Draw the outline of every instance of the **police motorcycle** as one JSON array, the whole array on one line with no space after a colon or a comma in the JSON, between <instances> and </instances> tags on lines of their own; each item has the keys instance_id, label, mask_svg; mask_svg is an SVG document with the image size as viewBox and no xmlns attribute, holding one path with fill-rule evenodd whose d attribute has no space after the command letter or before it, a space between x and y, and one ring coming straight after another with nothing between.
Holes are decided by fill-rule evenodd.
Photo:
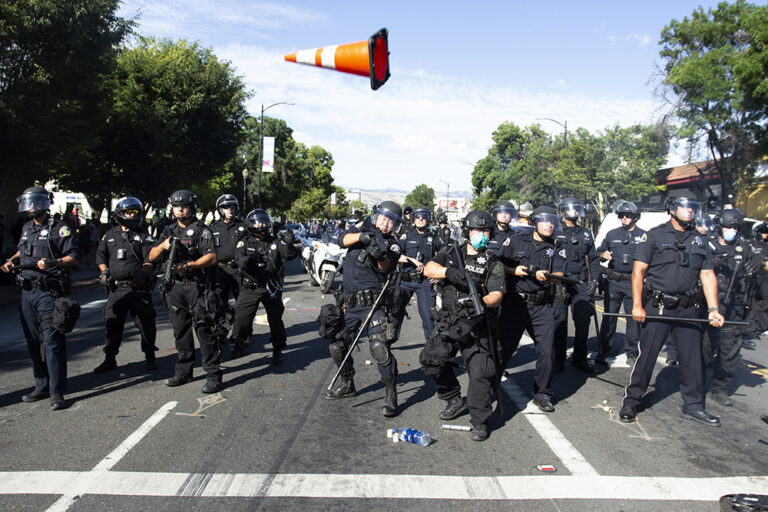
<instances>
[{"instance_id":1,"label":"police motorcycle","mask_svg":"<svg viewBox=\"0 0 768 512\"><path fill-rule=\"evenodd\" d=\"M326 294L331 290L336 275L341 272L344 257L347 252L347 248L342 248L339 237L343 235L343 230L328 228L321 239L311 239L310 243L304 246L302 250L302 258L305 269L309 275L309 281L312 286L320 286L321 293Z\"/></svg>"}]
</instances>

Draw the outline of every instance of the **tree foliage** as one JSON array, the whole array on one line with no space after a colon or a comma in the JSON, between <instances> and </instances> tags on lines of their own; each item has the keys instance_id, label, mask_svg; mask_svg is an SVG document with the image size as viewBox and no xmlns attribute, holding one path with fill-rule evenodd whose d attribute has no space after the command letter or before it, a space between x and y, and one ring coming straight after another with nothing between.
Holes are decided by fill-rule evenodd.
<instances>
[{"instance_id":1,"label":"tree foliage","mask_svg":"<svg viewBox=\"0 0 768 512\"><path fill-rule=\"evenodd\" d=\"M435 198L435 190L425 184L419 184L406 196L403 202L403 207L410 206L413 208L424 207L432 211L433 209Z\"/></svg>"},{"instance_id":2,"label":"tree foliage","mask_svg":"<svg viewBox=\"0 0 768 512\"><path fill-rule=\"evenodd\" d=\"M723 2L705 11L700 7L682 21L673 20L662 30L660 55L664 61L663 74L664 87L660 89L660 94L671 105L671 114L680 121L677 137L693 142L704 141L723 179L722 194L727 193L735 181L750 174L754 161L766 151L766 118L768 103L768 7L754 5L741 0L731 4Z\"/></svg>"},{"instance_id":3,"label":"tree foliage","mask_svg":"<svg viewBox=\"0 0 768 512\"><path fill-rule=\"evenodd\" d=\"M519 205L530 201L533 205L558 204L565 195L574 195L590 203L597 210L602 213L612 201L618 198L634 199L641 195L657 192L656 171L664 162L668 149L668 135L662 127L635 125L627 128L615 127L594 134L581 128L569 135L567 147L562 137L552 138L537 125L521 128L512 123L502 123L492 135L494 143L486 156L477 162L472 177L474 192L473 208L489 210L498 200L512 200Z\"/></svg>"},{"instance_id":4,"label":"tree foliage","mask_svg":"<svg viewBox=\"0 0 768 512\"><path fill-rule=\"evenodd\" d=\"M0 187L10 172L23 174L33 181L43 182L62 171L71 171L90 167L94 154L98 152L109 103L109 76L115 67L118 45L131 31L133 23L116 16L118 0L13 0L0 2L0 136L4 153L0 159Z\"/></svg>"}]
</instances>

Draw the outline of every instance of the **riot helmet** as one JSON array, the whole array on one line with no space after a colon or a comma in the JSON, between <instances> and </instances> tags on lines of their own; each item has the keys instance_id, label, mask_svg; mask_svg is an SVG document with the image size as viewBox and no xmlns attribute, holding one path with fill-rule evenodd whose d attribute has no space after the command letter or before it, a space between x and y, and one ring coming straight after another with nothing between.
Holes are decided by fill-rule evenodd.
<instances>
[{"instance_id":1,"label":"riot helmet","mask_svg":"<svg viewBox=\"0 0 768 512\"><path fill-rule=\"evenodd\" d=\"M492 211L493 217L496 223L502 226L505 231L512 220L514 220L518 217L518 213L513 204L509 201L500 201L494 204Z\"/></svg>"},{"instance_id":2,"label":"riot helmet","mask_svg":"<svg viewBox=\"0 0 768 512\"><path fill-rule=\"evenodd\" d=\"M701 204L694 194L688 192L684 192L674 197L669 197L665 202L665 208L670 215L682 226L687 229L692 229L696 218L701 216Z\"/></svg>"},{"instance_id":3,"label":"riot helmet","mask_svg":"<svg viewBox=\"0 0 768 512\"><path fill-rule=\"evenodd\" d=\"M753 225L752 231L754 238L758 240L762 240L762 235L768 234L768 222L761 222Z\"/></svg>"},{"instance_id":4,"label":"riot helmet","mask_svg":"<svg viewBox=\"0 0 768 512\"><path fill-rule=\"evenodd\" d=\"M726 228L734 228L738 229L743 221L744 217L743 213L738 209L729 209L723 210L719 217L719 223L721 227Z\"/></svg>"},{"instance_id":5,"label":"riot helmet","mask_svg":"<svg viewBox=\"0 0 768 512\"><path fill-rule=\"evenodd\" d=\"M178 190L172 193L168 199L169 202L172 207L177 206L185 206L190 208L190 212L189 216L184 218L193 218L197 210L197 196L190 191L182 189L183 190Z\"/></svg>"},{"instance_id":6,"label":"riot helmet","mask_svg":"<svg viewBox=\"0 0 768 512\"><path fill-rule=\"evenodd\" d=\"M622 228L629 230L633 228L640 216L640 213L637 207L632 201L621 200L614 203L613 211L614 212L622 224ZM624 222L624 218L630 219L626 225Z\"/></svg>"},{"instance_id":7,"label":"riot helmet","mask_svg":"<svg viewBox=\"0 0 768 512\"><path fill-rule=\"evenodd\" d=\"M696 218L695 222L695 226L697 230L702 234L707 234L713 230L715 226L713 219L707 215L703 215Z\"/></svg>"},{"instance_id":8,"label":"riot helmet","mask_svg":"<svg viewBox=\"0 0 768 512\"><path fill-rule=\"evenodd\" d=\"M463 219L462 223L464 235L475 250L480 251L484 250L487 246L489 241L489 235L494 223L492 216L488 212L480 210L476 210L471 212ZM477 230L474 234L469 235L471 230Z\"/></svg>"},{"instance_id":9,"label":"riot helmet","mask_svg":"<svg viewBox=\"0 0 768 512\"><path fill-rule=\"evenodd\" d=\"M262 209L255 209L248 214L245 220L246 228L250 234L259 237L265 237L271 235L273 224L272 219L266 211Z\"/></svg>"},{"instance_id":10,"label":"riot helmet","mask_svg":"<svg viewBox=\"0 0 768 512\"><path fill-rule=\"evenodd\" d=\"M41 187L29 187L23 191L21 195L16 198L18 205L18 212L25 214L30 218L38 217L50 209L53 197L52 193Z\"/></svg>"},{"instance_id":11,"label":"riot helmet","mask_svg":"<svg viewBox=\"0 0 768 512\"><path fill-rule=\"evenodd\" d=\"M402 222L402 208L393 201L384 201L378 205L371 215L371 223L373 227L378 229L387 234L398 230ZM388 232L384 230L388 228Z\"/></svg>"},{"instance_id":12,"label":"riot helmet","mask_svg":"<svg viewBox=\"0 0 768 512\"><path fill-rule=\"evenodd\" d=\"M217 199L216 204L216 209L221 217L221 218L225 218L225 213L221 210L234 208L234 216L237 216L239 212L239 203L237 199L234 195L230 194L224 194Z\"/></svg>"},{"instance_id":13,"label":"riot helmet","mask_svg":"<svg viewBox=\"0 0 768 512\"><path fill-rule=\"evenodd\" d=\"M575 222L579 217L585 217L585 208L581 201L571 196L563 198L560 204L560 213L564 218Z\"/></svg>"},{"instance_id":14,"label":"riot helmet","mask_svg":"<svg viewBox=\"0 0 768 512\"><path fill-rule=\"evenodd\" d=\"M437 217L437 222L440 224L447 224L448 220L447 215L443 212L441 212Z\"/></svg>"},{"instance_id":15,"label":"riot helmet","mask_svg":"<svg viewBox=\"0 0 768 512\"><path fill-rule=\"evenodd\" d=\"M138 230L142 223L144 215L144 210L143 205L139 199L135 197L129 196L121 199L116 206L113 215L117 223L129 229Z\"/></svg>"},{"instance_id":16,"label":"riot helmet","mask_svg":"<svg viewBox=\"0 0 768 512\"><path fill-rule=\"evenodd\" d=\"M557 212L552 206L539 206L533 210L530 217L534 230L543 238L551 238L555 231L559 230L560 222Z\"/></svg>"},{"instance_id":17,"label":"riot helmet","mask_svg":"<svg viewBox=\"0 0 768 512\"><path fill-rule=\"evenodd\" d=\"M424 207L419 207L412 211L412 217L414 221L420 218L427 221L427 223L431 222L432 218L432 214L430 210Z\"/></svg>"},{"instance_id":18,"label":"riot helmet","mask_svg":"<svg viewBox=\"0 0 768 512\"><path fill-rule=\"evenodd\" d=\"M408 218L410 219L413 212L413 208L409 205L410 206L405 206L405 207L402 213L403 216Z\"/></svg>"}]
</instances>

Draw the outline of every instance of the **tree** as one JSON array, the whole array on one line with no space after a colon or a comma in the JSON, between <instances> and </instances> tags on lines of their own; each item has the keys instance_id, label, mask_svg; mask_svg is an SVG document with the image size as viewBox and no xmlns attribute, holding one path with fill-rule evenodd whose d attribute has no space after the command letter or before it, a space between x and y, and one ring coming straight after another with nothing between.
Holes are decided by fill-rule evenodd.
<instances>
[{"instance_id":1,"label":"tree","mask_svg":"<svg viewBox=\"0 0 768 512\"><path fill-rule=\"evenodd\" d=\"M0 189L11 172L26 176L31 184L35 180L43 182L54 176L61 179L61 172L91 168L107 115L110 94L108 77L115 67L118 45L131 31L134 23L116 16L119 0L0 1L0 136L4 153L0 161Z\"/></svg>"},{"instance_id":2,"label":"tree","mask_svg":"<svg viewBox=\"0 0 768 512\"><path fill-rule=\"evenodd\" d=\"M660 55L664 61L663 74L663 86L658 94L670 104L670 114L680 122L676 135L682 139L705 142L722 180L722 194L727 193L738 179L750 176L756 160L766 148L766 110L768 95L768 83L765 72L768 67L768 27L768 7L750 4L742 0L730 4L723 2L705 12L701 7L681 21L673 20L662 30Z\"/></svg>"},{"instance_id":3,"label":"tree","mask_svg":"<svg viewBox=\"0 0 768 512\"><path fill-rule=\"evenodd\" d=\"M419 184L404 198L403 207L410 206L413 208L424 207L432 211L433 209L435 198L435 190L425 184Z\"/></svg>"},{"instance_id":4,"label":"tree","mask_svg":"<svg viewBox=\"0 0 768 512\"><path fill-rule=\"evenodd\" d=\"M230 64L218 60L211 50L181 40L177 42L142 37L136 46L121 52L115 77L113 104L106 129L104 147L107 175L81 172L74 172L66 176L64 181L70 183L73 188L93 195L105 189L111 179L111 188L117 193L130 193L150 202L163 202L169 193L180 188L195 190L207 187L212 177L223 174L225 165L235 159L245 115L244 101L248 96L240 77L236 76ZM235 180L234 171L230 170L230 181Z\"/></svg>"}]
</instances>

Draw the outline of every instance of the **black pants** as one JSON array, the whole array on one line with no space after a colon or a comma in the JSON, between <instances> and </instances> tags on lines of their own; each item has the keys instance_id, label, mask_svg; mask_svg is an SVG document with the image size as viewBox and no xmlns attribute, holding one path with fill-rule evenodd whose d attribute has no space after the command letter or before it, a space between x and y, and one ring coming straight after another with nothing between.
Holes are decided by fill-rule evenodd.
<instances>
[{"instance_id":1,"label":"black pants","mask_svg":"<svg viewBox=\"0 0 768 512\"><path fill-rule=\"evenodd\" d=\"M569 297L571 313L575 328L573 351L573 361L587 361L587 341L589 330L589 325L594 313L594 298L586 293L587 282L569 287ZM558 364L562 364L566 360L567 342L567 304L556 301L556 307L561 308L565 311L559 314L559 321L555 329L555 359Z\"/></svg>"},{"instance_id":2,"label":"black pants","mask_svg":"<svg viewBox=\"0 0 768 512\"><path fill-rule=\"evenodd\" d=\"M41 322L41 318L53 314L55 297L49 292L44 292L37 289L22 290L20 310L22 327L24 332L30 357L33 364L33 372L36 391L54 394L64 394L66 390L67 370L66 341L65 335L55 330L52 326L50 318Z\"/></svg>"},{"instance_id":3,"label":"black pants","mask_svg":"<svg viewBox=\"0 0 768 512\"><path fill-rule=\"evenodd\" d=\"M721 328L707 326L704 335L703 354L705 369L705 391L708 387L713 394L729 395L731 391L731 387L735 374L742 366L740 353L745 335L743 327L727 325ZM727 308L725 315L728 320L737 321L744 321L746 316L744 304L738 304Z\"/></svg>"},{"instance_id":4,"label":"black pants","mask_svg":"<svg viewBox=\"0 0 768 512\"><path fill-rule=\"evenodd\" d=\"M282 318L284 311L281 292L277 293L274 298L269 295L266 287L258 287L254 289L249 289L244 287L240 291L235 307L235 314L233 330L233 337L237 340L246 340L251 336L253 329L253 323L259 304L263 304L266 312L270 330L270 341L274 350L281 350L285 348L287 339L285 327Z\"/></svg>"},{"instance_id":5,"label":"black pants","mask_svg":"<svg viewBox=\"0 0 768 512\"><path fill-rule=\"evenodd\" d=\"M224 304L228 303L230 297L234 297L235 301L238 298L240 289L240 282L239 269L230 267L225 265L218 265L216 274L217 282L217 290L221 297Z\"/></svg>"},{"instance_id":6,"label":"black pants","mask_svg":"<svg viewBox=\"0 0 768 512\"><path fill-rule=\"evenodd\" d=\"M482 322L475 330L470 341L460 343L436 329L427 341L420 357L426 376L432 377L436 385L438 398L446 401L461 395L461 387L450 361L460 352L464 361L464 368L468 374L467 404L469 411L471 424L478 425L488 423L492 414L491 400L493 380L495 376L495 365L490 352L487 328ZM444 364L433 364L440 362Z\"/></svg>"},{"instance_id":7,"label":"black pants","mask_svg":"<svg viewBox=\"0 0 768 512\"><path fill-rule=\"evenodd\" d=\"M518 348L522 333L516 335L514 327L517 321L516 316L518 308L521 304L519 296L509 287L510 292L504 295L501 306L498 309L498 338L500 349L500 372L506 370L509 361Z\"/></svg>"},{"instance_id":8,"label":"black pants","mask_svg":"<svg viewBox=\"0 0 768 512\"><path fill-rule=\"evenodd\" d=\"M533 392L533 398L538 400L552 398L551 384L555 367L554 337L555 319L557 305L561 302L555 302L554 304L536 305L529 303L521 303L515 304L512 313L512 325L501 326L501 330L507 329L511 330L511 335L516 341L515 345L519 345L519 341L526 330L534 341L537 356L535 370Z\"/></svg>"},{"instance_id":9,"label":"black pants","mask_svg":"<svg viewBox=\"0 0 768 512\"><path fill-rule=\"evenodd\" d=\"M638 345L638 357L631 371L630 382L626 389L623 404L636 408L641 402L641 398L648 388L657 359L662 346L670 333L674 334L677 346L677 352L680 368L680 391L683 401L683 409L687 411L697 411L704 410L704 394L702 360L702 324L690 322L648 319L643 327ZM699 318L695 306L663 310L665 315L687 318ZM658 308L648 303L645 308L648 315L658 315Z\"/></svg>"},{"instance_id":10,"label":"black pants","mask_svg":"<svg viewBox=\"0 0 768 512\"><path fill-rule=\"evenodd\" d=\"M622 305L625 313L631 314L633 303L630 281L622 281L606 280L607 287L603 303L605 312L614 313L619 313ZM598 345L598 351L600 355L607 356L612 349L618 318L610 316L603 316L600 329L600 339ZM625 343L625 350L627 357L636 358L638 351L637 346L640 335L640 325L631 318L626 318Z\"/></svg>"},{"instance_id":11,"label":"black pants","mask_svg":"<svg viewBox=\"0 0 768 512\"><path fill-rule=\"evenodd\" d=\"M342 347L346 351L351 344L365 319L370 311L371 307L357 306L347 308L345 314L345 325L339 340ZM394 315L390 314L380 308L374 312L368 328L361 334L361 338L367 336L381 333L383 329L379 323L385 315L387 320L396 324L396 329L399 333L398 319ZM377 364L377 368L381 378L385 383L388 378L397 376L397 362L394 354L390 354L389 361L386 365ZM354 375L353 357L349 356L341 372L344 375ZM395 340L386 343L390 346Z\"/></svg>"},{"instance_id":12,"label":"black pants","mask_svg":"<svg viewBox=\"0 0 768 512\"><path fill-rule=\"evenodd\" d=\"M209 380L222 381L222 372L220 368L220 347L212 333L211 326L205 316L201 290L196 283L186 283L176 280L171 289L169 295L170 304L169 319L173 327L175 342L178 358L175 369L176 375L192 376L195 361L193 328L198 337L202 359L202 366Z\"/></svg>"},{"instance_id":13,"label":"black pants","mask_svg":"<svg viewBox=\"0 0 768 512\"><path fill-rule=\"evenodd\" d=\"M156 314L152 302L152 294L138 292L126 287L119 287L109 293L103 312L106 328L104 353L109 357L114 357L118 354L122 339L127 314L130 313L133 318L134 323L141 335L141 349L147 357L154 357L156 336Z\"/></svg>"}]
</instances>

